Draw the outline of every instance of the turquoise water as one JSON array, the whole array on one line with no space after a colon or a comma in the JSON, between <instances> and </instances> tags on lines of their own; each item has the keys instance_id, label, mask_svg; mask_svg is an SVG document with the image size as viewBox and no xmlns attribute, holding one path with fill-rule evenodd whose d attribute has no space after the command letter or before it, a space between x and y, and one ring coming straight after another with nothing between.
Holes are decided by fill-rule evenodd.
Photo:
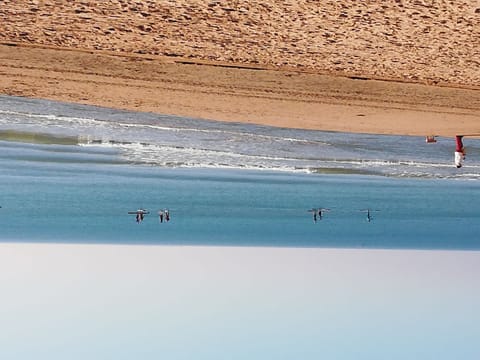
<instances>
[{"instance_id":1,"label":"turquoise water","mask_svg":"<svg viewBox=\"0 0 480 360\"><path fill-rule=\"evenodd\" d=\"M438 155L429 166L421 149L432 149L420 138L404 137L406 153L397 137L314 132L199 121L162 116L154 121L154 114L134 114L105 109L43 101L4 97L1 103L0 158L1 176L0 221L2 241L214 245L367 248L452 249L479 249L480 188L474 155L469 152L469 165L459 171L450 162L450 156ZM151 212L140 225L128 212L143 208ZM329 208L322 220L314 223L308 209ZM157 212L165 207L171 211L172 221L160 224ZM379 146L385 146L385 159L372 160L370 156ZM362 209L372 209L373 221L368 223ZM392 162L394 156L411 157L410 166L405 160ZM108 140L86 141L91 136L108 136ZM170 145L158 145L178 141L178 152ZM332 161L332 153L344 155ZM287 156L286 149L290 145L293 152ZM282 150L284 157L275 157ZM261 167L271 161L274 165Z\"/></svg>"},{"instance_id":2,"label":"turquoise water","mask_svg":"<svg viewBox=\"0 0 480 360\"><path fill-rule=\"evenodd\" d=\"M476 181L399 179L375 176L302 174L252 171L245 170L175 169L117 164L113 153L66 145L37 145L7 142L0 142L3 174L0 178L2 193L2 205L0 221L3 240L16 241L125 243L134 244L183 244L210 245L399 248L424 249L479 249L480 186ZM151 212L142 223L136 224L134 216L126 213L143 207ZM167 207L173 217L169 223L160 223L156 212ZM322 220L313 223L311 208L329 208ZM367 222L365 213L358 210L372 208L373 221Z\"/></svg>"}]
</instances>

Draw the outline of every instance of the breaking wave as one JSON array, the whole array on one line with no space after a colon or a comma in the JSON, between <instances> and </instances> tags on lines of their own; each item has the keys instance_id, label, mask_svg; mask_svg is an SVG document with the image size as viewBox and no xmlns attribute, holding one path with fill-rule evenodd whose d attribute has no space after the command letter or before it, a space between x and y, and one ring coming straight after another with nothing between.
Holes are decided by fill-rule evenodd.
<instances>
[{"instance_id":1,"label":"breaking wave","mask_svg":"<svg viewBox=\"0 0 480 360\"><path fill-rule=\"evenodd\" d=\"M468 140L469 159L460 171L453 166L452 139L438 138L436 145L427 145L422 137L340 133L277 128L247 124L218 122L147 113L139 113L87 106L11 97L1 97L4 101L0 102L0 140L63 145L68 146L79 145L83 152L97 152L107 151L121 163L168 167L194 167L247 169L302 172L317 174L356 174L419 178L480 179L480 140Z\"/></svg>"}]
</instances>

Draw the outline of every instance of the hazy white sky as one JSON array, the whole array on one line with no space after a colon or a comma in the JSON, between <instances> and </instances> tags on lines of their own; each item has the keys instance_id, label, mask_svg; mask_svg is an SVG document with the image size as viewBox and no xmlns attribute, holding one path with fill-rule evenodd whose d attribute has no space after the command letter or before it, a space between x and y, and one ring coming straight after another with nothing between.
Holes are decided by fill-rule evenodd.
<instances>
[{"instance_id":1,"label":"hazy white sky","mask_svg":"<svg viewBox=\"0 0 480 360\"><path fill-rule=\"evenodd\" d=\"M480 252L257 248L27 244L0 244L0 359L237 359L386 359L420 358L425 359L479 359L478 335L480 331L480 291L475 277L480 273Z\"/></svg>"}]
</instances>

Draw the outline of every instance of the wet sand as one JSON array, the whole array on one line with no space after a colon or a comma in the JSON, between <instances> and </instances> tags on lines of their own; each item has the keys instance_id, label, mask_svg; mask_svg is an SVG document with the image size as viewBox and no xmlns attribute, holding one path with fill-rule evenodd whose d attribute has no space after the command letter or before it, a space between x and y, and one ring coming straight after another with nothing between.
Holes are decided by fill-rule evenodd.
<instances>
[{"instance_id":1,"label":"wet sand","mask_svg":"<svg viewBox=\"0 0 480 360\"><path fill-rule=\"evenodd\" d=\"M4 94L49 99L140 111L163 113L217 120L254 123L285 127L366 133L424 135L431 134L449 136L460 133L480 133L480 91L472 89L452 88L385 81L356 79L283 70L242 68L215 64L187 63L183 60L139 55L120 55L95 51L91 52L24 46L12 46L0 45L0 92Z\"/></svg>"}]
</instances>

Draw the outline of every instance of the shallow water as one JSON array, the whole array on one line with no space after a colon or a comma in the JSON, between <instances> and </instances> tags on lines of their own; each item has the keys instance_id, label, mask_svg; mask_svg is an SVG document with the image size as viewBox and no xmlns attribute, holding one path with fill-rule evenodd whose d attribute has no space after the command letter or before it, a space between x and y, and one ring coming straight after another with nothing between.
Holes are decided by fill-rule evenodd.
<instances>
[{"instance_id":1,"label":"shallow water","mask_svg":"<svg viewBox=\"0 0 480 360\"><path fill-rule=\"evenodd\" d=\"M42 142L78 143L85 147L99 147L117 152L119 160L131 164L146 164L171 168L184 167L249 169L315 173L372 174L396 177L447 178L480 179L480 140L465 138L468 155L466 166L459 170L453 166L454 139L439 138L436 144L427 144L423 137L401 136L385 136L287 129L236 123L227 123L147 113L130 112L89 106L4 96L0 100L0 139L27 139Z\"/></svg>"},{"instance_id":2,"label":"shallow water","mask_svg":"<svg viewBox=\"0 0 480 360\"><path fill-rule=\"evenodd\" d=\"M84 147L73 145L51 145L0 141L0 186L2 190L0 223L3 241L80 242L145 244L177 244L251 246L403 248L418 249L479 249L480 184L476 181L436 179L408 179L360 175L327 175L264 171L174 168L126 164L115 149L102 147ZM137 224L133 215L127 213L143 207L151 212L142 223ZM166 208L170 210L173 219L167 223L160 223L156 212ZM329 208L315 224L309 210L313 208ZM364 209L372 209L373 221L368 223Z\"/></svg>"}]
</instances>

